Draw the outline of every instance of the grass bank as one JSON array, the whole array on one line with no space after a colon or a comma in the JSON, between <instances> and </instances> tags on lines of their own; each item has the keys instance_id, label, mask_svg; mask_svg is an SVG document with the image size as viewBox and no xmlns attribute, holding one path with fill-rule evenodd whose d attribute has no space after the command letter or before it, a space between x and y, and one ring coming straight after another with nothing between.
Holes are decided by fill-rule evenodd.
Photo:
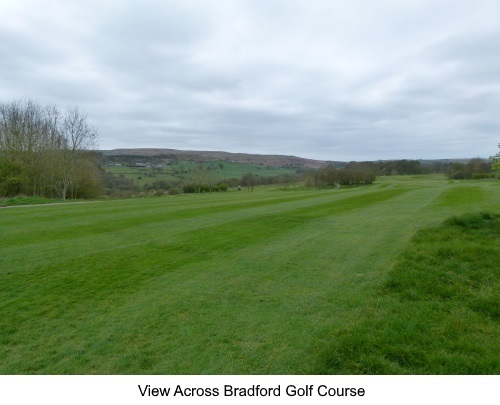
<instances>
[{"instance_id":1,"label":"grass bank","mask_svg":"<svg viewBox=\"0 0 500 405\"><path fill-rule=\"evenodd\" d=\"M483 212L451 218L440 225L418 231L410 245L400 256L379 291L366 299L366 305L371 307L371 316L364 319L351 328L337 329L325 339L326 348L316 373L369 374L493 374L500 373L500 346L498 338L500 334L500 302L498 298L500 287L500 215Z\"/></svg>"}]
</instances>

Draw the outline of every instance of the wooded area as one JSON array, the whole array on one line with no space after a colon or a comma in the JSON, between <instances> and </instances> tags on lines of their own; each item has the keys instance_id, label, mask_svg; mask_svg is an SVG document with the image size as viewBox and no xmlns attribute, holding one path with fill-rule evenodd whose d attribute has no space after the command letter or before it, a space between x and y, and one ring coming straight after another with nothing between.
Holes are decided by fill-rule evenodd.
<instances>
[{"instance_id":1,"label":"wooded area","mask_svg":"<svg viewBox=\"0 0 500 405\"><path fill-rule=\"evenodd\" d=\"M97 147L97 129L88 122L85 114L79 111L78 107L68 108L63 114L54 106L43 106L36 101L28 99L23 99L0 105L0 195L6 196L25 195L53 198L90 198L100 196L102 188L98 171L98 155L95 151Z\"/></svg>"}]
</instances>

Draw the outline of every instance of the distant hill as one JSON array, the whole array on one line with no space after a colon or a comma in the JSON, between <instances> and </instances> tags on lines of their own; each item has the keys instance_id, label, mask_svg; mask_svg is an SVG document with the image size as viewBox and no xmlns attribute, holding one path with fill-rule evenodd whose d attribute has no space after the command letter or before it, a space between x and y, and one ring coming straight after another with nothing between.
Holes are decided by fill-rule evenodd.
<instances>
[{"instance_id":1,"label":"distant hill","mask_svg":"<svg viewBox=\"0 0 500 405\"><path fill-rule=\"evenodd\" d=\"M137 162L158 164L162 163L165 164L183 161L198 162L228 161L236 163L262 165L276 168L291 167L298 168L302 167L307 168L319 168L331 163L337 167L344 167L350 162L344 161L332 161L316 160L286 155L269 155L238 153L233 153L221 151L202 151L182 150L159 148L132 148L130 149L124 149L102 150L101 153L105 156L105 160L110 163L133 163ZM448 165L452 163L466 163L469 159L464 158L462 159L417 159L423 166L444 165ZM396 160L379 160L375 162L384 162L397 161Z\"/></svg>"},{"instance_id":2,"label":"distant hill","mask_svg":"<svg viewBox=\"0 0 500 405\"><path fill-rule=\"evenodd\" d=\"M238 163L263 165L273 167L299 167L318 168L330 163L337 164L346 162L332 162L302 158L294 156L278 155L266 155L239 153L234 153L219 151L189 151L170 149L146 148L137 148L135 149L121 149L105 150L101 151L107 160L113 161L133 159L134 158L143 158L138 160L149 159L166 163L177 161L208 162L215 161L230 161Z\"/></svg>"}]
</instances>

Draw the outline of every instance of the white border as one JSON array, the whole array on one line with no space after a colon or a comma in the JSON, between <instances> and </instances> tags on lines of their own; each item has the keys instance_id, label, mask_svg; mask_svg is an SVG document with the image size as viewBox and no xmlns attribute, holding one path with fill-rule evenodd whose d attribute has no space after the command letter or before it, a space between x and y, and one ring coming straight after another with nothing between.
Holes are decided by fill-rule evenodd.
<instances>
[{"instance_id":1,"label":"white border","mask_svg":"<svg viewBox=\"0 0 500 405\"><path fill-rule=\"evenodd\" d=\"M475 404L479 405L500 403L498 392L500 385L500 376L156 376L142 375L138 376L0 376L0 404L87 404L236 404L329 404L333 403L401 405L416 404ZM280 387L280 396L260 396L232 397L223 395L225 385L246 389L249 394L252 387L275 388ZM364 396L320 396L317 389L321 386L336 388L344 387L355 388L363 388L365 392ZM219 396L172 396L178 385L183 389L199 388L208 389L212 392L219 391ZM169 397L149 395L142 396L138 386L144 389L148 384L150 388L170 388ZM287 395L286 389L291 395L294 391L293 387L304 395L298 396Z\"/></svg>"}]
</instances>

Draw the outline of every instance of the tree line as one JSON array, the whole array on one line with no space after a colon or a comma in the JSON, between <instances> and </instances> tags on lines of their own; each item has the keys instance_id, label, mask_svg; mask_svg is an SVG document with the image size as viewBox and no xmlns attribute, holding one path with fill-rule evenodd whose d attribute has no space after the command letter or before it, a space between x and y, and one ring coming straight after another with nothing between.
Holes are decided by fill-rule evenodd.
<instances>
[{"instance_id":1,"label":"tree line","mask_svg":"<svg viewBox=\"0 0 500 405\"><path fill-rule=\"evenodd\" d=\"M344 167L350 169L359 169L370 170L378 176L383 175L409 175L439 173L445 174L449 179L470 179L485 178L495 176L492 172L492 162L494 157L491 157L489 161L481 158L473 158L464 163L439 160L422 162L418 160L407 160L407 159L383 161L361 162L350 162Z\"/></svg>"},{"instance_id":2,"label":"tree line","mask_svg":"<svg viewBox=\"0 0 500 405\"><path fill-rule=\"evenodd\" d=\"M306 184L318 187L331 187L331 188L343 186L351 187L352 186L372 184L376 177L375 171L372 168L363 166L355 167L338 168L332 165L328 165L309 174L307 172L302 175L305 177Z\"/></svg>"},{"instance_id":3,"label":"tree line","mask_svg":"<svg viewBox=\"0 0 500 405\"><path fill-rule=\"evenodd\" d=\"M477 179L493 177L495 176L492 172L492 162L485 161L479 158L474 158L465 163L453 163L448 171L448 175L449 179Z\"/></svg>"},{"instance_id":4,"label":"tree line","mask_svg":"<svg viewBox=\"0 0 500 405\"><path fill-rule=\"evenodd\" d=\"M96 151L98 142L98 130L88 122L87 116L76 107L68 108L63 112L53 106L43 106L35 100L23 99L0 105L0 196L27 195L50 198L90 198L100 196L102 189L102 185L98 167L99 157Z\"/></svg>"},{"instance_id":5,"label":"tree line","mask_svg":"<svg viewBox=\"0 0 500 405\"><path fill-rule=\"evenodd\" d=\"M474 158L465 163L440 162L440 161L424 164L416 160L404 160L365 162L349 162L340 167L330 164L318 169L299 168L296 172L273 176L262 176L249 172L240 177L217 179L216 174L207 168L200 165L178 181L170 182L163 180L158 180L144 186L144 190L151 194L160 195L165 194L217 192L239 187L244 190L253 191L256 186L265 185L278 185L285 189L299 185L307 187L330 188L349 187L372 184L379 175L402 175L436 173L444 173L448 178L465 179L476 179L494 176L491 162L478 158ZM500 157L495 158L500 162Z\"/></svg>"}]
</instances>

